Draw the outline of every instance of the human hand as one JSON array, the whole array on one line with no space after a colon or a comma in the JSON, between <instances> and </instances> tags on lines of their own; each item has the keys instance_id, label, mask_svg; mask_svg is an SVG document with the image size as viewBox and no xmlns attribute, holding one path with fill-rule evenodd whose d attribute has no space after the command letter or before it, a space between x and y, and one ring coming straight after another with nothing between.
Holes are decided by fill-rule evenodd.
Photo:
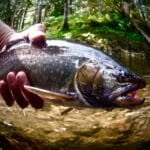
<instances>
[{"instance_id":1,"label":"human hand","mask_svg":"<svg viewBox=\"0 0 150 150\"><path fill-rule=\"evenodd\" d=\"M24 85L29 85L29 81L25 72L21 71L15 74L14 72L9 72L5 80L0 80L0 91L1 95L5 102L8 106L12 106L14 102L15 100L21 108L26 108L30 103L31 105L31 106L37 109L43 107L43 100L38 96L28 91L24 88ZM14 42L20 39L24 39L28 40L28 42L36 46L41 48L46 46L45 37L45 26L41 24L37 24L30 27L30 28L20 33L16 33L12 34L9 40L9 42L15 43Z\"/></svg>"},{"instance_id":2,"label":"human hand","mask_svg":"<svg viewBox=\"0 0 150 150\"><path fill-rule=\"evenodd\" d=\"M30 103L31 105L31 106L37 109L42 108L43 106L43 100L38 96L28 91L24 88L24 85L29 85L29 80L28 82L27 75L22 71L21 71L16 74L13 72L9 72L7 75L7 76L6 80L1 80L0 83L0 91L1 95L5 102L8 106L12 106L14 103L14 101L16 101L18 105L22 108L26 108Z\"/></svg>"},{"instance_id":3,"label":"human hand","mask_svg":"<svg viewBox=\"0 0 150 150\"><path fill-rule=\"evenodd\" d=\"M9 41L10 43L14 43L19 40L22 39L23 39L28 42L35 46L36 46L40 48L46 47L45 32L45 26L42 24L36 24L32 26L26 30L20 33L15 33L11 35Z\"/></svg>"}]
</instances>

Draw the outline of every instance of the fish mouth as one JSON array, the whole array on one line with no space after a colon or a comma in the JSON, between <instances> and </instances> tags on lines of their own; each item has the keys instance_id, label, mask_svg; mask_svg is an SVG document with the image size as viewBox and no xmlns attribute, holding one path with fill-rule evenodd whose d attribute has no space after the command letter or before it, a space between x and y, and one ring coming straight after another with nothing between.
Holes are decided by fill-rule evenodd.
<instances>
[{"instance_id":1,"label":"fish mouth","mask_svg":"<svg viewBox=\"0 0 150 150\"><path fill-rule=\"evenodd\" d=\"M144 84L141 86L137 85L139 84L133 84L130 83L126 84L118 88L114 91L113 90L112 94L107 98L112 101L112 103L118 106L124 107L128 107L142 104L144 103L145 98L139 97L137 93L138 90L144 88L145 86L145 84Z\"/></svg>"}]
</instances>

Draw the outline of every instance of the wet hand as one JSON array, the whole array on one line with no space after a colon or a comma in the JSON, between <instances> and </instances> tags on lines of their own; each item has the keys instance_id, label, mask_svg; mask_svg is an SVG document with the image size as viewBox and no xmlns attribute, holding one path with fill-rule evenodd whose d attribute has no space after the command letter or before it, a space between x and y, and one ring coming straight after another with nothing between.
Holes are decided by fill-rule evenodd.
<instances>
[{"instance_id":1,"label":"wet hand","mask_svg":"<svg viewBox=\"0 0 150 150\"><path fill-rule=\"evenodd\" d=\"M29 82L26 75L23 71L21 71L16 74L13 72L9 72L7 76L6 80L1 80L0 83L0 92L3 99L8 106L12 106L14 103L14 101L16 101L18 105L22 108L26 108L30 103L31 105L31 106L37 109L42 108L43 106L43 100L38 96L28 91L24 88L24 85L29 85Z\"/></svg>"},{"instance_id":2,"label":"wet hand","mask_svg":"<svg viewBox=\"0 0 150 150\"><path fill-rule=\"evenodd\" d=\"M46 47L45 33L46 29L45 31L45 26L42 24L36 24L32 26L26 30L20 33L15 33L10 37L9 41L10 43L14 43L19 40L22 39L23 39L28 42L37 47L41 48Z\"/></svg>"},{"instance_id":3,"label":"wet hand","mask_svg":"<svg viewBox=\"0 0 150 150\"><path fill-rule=\"evenodd\" d=\"M25 72L21 71L16 74L13 72L9 72L7 76L6 80L0 80L0 93L5 102L8 106L12 106L15 100L21 108L26 108L29 104L33 105L31 106L37 109L43 107L43 100L38 96L26 90L25 91L24 85L29 85L29 81ZM22 39L24 39L33 45L34 45L41 48L46 46L45 37L45 26L41 24L37 24L30 27L30 28L20 33L15 33L10 37L9 42L14 43L19 40Z\"/></svg>"}]
</instances>

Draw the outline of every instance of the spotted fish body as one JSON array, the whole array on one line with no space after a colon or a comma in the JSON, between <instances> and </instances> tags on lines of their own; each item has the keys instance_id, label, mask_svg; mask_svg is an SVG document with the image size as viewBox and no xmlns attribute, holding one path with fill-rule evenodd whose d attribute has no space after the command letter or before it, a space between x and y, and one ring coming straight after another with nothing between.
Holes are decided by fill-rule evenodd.
<instances>
[{"instance_id":1,"label":"spotted fish body","mask_svg":"<svg viewBox=\"0 0 150 150\"><path fill-rule=\"evenodd\" d=\"M93 48L88 46L63 40L47 40L47 48L42 49L35 48L26 43L16 44L6 51L2 52L0 55L0 79L4 79L9 71L17 72L22 70L26 72L30 82L32 86L67 95L75 94L75 99L77 99L82 103L88 106L100 107L103 106L119 105L118 100L121 94L125 93L145 87L145 81L139 76L132 72L130 72L104 53Z\"/></svg>"}]
</instances>

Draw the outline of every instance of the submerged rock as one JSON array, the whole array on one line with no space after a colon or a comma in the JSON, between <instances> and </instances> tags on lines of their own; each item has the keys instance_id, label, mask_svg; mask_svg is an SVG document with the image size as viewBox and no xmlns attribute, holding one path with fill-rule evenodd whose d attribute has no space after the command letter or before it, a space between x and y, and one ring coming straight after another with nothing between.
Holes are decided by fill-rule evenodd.
<instances>
[{"instance_id":1,"label":"submerged rock","mask_svg":"<svg viewBox=\"0 0 150 150\"><path fill-rule=\"evenodd\" d=\"M18 150L22 149L27 150L74 150L78 149L87 150L94 150L105 149L118 150L122 149L135 150L150 149L150 101L149 92L150 86L140 92L141 96L146 96L146 100L144 104L137 107L128 109L120 108L116 108L108 110L104 109L74 109L69 111L67 107L57 106L52 106L48 104L41 110L35 110L32 108L28 108L23 111L18 106L14 106L10 108L6 107L2 100L0 100L0 109L1 113L0 118L0 148L4 150Z\"/></svg>"}]
</instances>

